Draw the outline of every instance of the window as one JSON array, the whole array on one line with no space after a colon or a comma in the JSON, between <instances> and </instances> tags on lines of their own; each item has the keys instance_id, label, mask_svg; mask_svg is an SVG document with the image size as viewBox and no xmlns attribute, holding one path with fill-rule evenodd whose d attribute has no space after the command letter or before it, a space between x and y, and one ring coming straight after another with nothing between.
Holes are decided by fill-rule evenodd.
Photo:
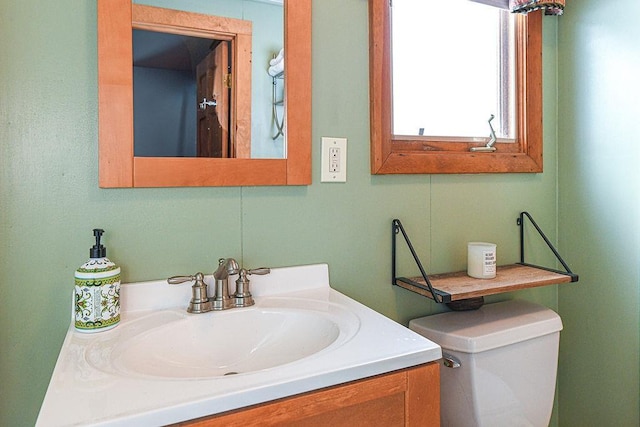
<instances>
[{"instance_id":1,"label":"window","mask_svg":"<svg viewBox=\"0 0 640 427\"><path fill-rule=\"evenodd\" d=\"M450 0L444 8L440 0L394 0L392 12L393 120L393 133L397 135L417 135L484 138L490 134L487 119L492 115L496 116L493 122L498 137L514 139L515 135L515 42L515 16L504 10L465 0Z\"/></svg>"},{"instance_id":2,"label":"window","mask_svg":"<svg viewBox=\"0 0 640 427\"><path fill-rule=\"evenodd\" d=\"M393 8L387 0L370 0L370 62L371 130L371 165L373 174L411 173L542 172L541 14L515 15L490 6L459 0L445 3L433 0L393 0ZM498 138L495 152L473 152L470 148L486 146L490 132L487 121L493 115L492 125Z\"/></svg>"}]
</instances>

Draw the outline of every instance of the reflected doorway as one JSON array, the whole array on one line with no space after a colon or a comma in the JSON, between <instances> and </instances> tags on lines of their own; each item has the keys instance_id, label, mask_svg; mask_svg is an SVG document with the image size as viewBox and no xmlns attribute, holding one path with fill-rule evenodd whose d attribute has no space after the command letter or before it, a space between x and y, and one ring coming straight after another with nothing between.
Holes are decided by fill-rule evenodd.
<instances>
[{"instance_id":1,"label":"reflected doorway","mask_svg":"<svg viewBox=\"0 0 640 427\"><path fill-rule=\"evenodd\" d=\"M205 157L232 158L237 155L233 122L232 74L234 70L233 57L233 41L223 40L135 29L133 33L134 115L134 152L137 157Z\"/></svg>"},{"instance_id":2,"label":"reflected doorway","mask_svg":"<svg viewBox=\"0 0 640 427\"><path fill-rule=\"evenodd\" d=\"M230 137L231 133L231 94L230 77L232 72L231 49L229 41L220 41L216 40L212 43L211 51L197 66L196 71L198 108L197 113L197 157L209 157L230 158L235 157L235 151Z\"/></svg>"}]
</instances>

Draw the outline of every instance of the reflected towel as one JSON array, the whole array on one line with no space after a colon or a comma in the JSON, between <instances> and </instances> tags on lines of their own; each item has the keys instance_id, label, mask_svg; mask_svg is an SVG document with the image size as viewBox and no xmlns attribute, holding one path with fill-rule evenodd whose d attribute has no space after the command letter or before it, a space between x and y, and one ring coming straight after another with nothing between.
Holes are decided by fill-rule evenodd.
<instances>
[{"instance_id":1,"label":"reflected towel","mask_svg":"<svg viewBox=\"0 0 640 427\"><path fill-rule=\"evenodd\" d=\"M284 57L284 49L285 48L281 49L276 57L270 60L269 64L270 66L274 66L280 62L283 61Z\"/></svg>"},{"instance_id":2,"label":"reflected towel","mask_svg":"<svg viewBox=\"0 0 640 427\"><path fill-rule=\"evenodd\" d=\"M284 59L281 60L274 65L270 66L268 70L269 75L274 76L276 76L284 71Z\"/></svg>"}]
</instances>

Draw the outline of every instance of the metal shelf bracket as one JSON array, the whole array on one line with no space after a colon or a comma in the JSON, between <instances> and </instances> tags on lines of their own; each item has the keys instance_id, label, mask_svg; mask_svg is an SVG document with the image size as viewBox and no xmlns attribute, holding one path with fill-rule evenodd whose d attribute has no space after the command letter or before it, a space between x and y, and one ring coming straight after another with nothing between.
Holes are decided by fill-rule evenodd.
<instances>
[{"instance_id":1,"label":"metal shelf bracket","mask_svg":"<svg viewBox=\"0 0 640 427\"><path fill-rule=\"evenodd\" d=\"M577 282L579 278L577 274L573 273L567 264L553 245L529 213L523 210L520 214L517 220L517 224L520 228L520 261L518 264L532 267L570 276L571 278L571 282ZM565 271L558 270L527 263L525 261L525 253L524 249L525 243L525 236L524 232L525 224L524 217L528 218L531 223L553 253L556 258L562 265Z\"/></svg>"},{"instance_id":2,"label":"metal shelf bracket","mask_svg":"<svg viewBox=\"0 0 640 427\"><path fill-rule=\"evenodd\" d=\"M433 300L439 303L445 302L443 295L439 294L432 286L428 276L424 269L420 260L412 245L410 240L399 219L394 219L392 222L392 285L396 285L396 281L402 281L422 289L429 291L433 297ZM396 277L396 240L398 233L401 233L414 259L427 286L421 284L404 277Z\"/></svg>"}]
</instances>

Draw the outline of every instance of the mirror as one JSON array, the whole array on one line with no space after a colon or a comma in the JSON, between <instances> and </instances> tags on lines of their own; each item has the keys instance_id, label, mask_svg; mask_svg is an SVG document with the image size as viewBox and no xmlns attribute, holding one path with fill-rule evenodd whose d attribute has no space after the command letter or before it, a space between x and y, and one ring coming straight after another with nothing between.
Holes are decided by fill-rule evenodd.
<instances>
[{"instance_id":1,"label":"mirror","mask_svg":"<svg viewBox=\"0 0 640 427\"><path fill-rule=\"evenodd\" d=\"M252 95L250 89L245 99L237 93L252 86L251 79L243 86L239 79L257 73L249 71L232 74L231 92L229 96L231 106L222 122L229 124L226 128L230 136L229 155L234 154L236 158L206 157L185 157L178 153L165 155L140 153L134 142L133 37L132 29L185 36L192 42L197 39L208 39L208 49L215 43L228 46L227 57L237 68L243 64L252 64L252 41L243 44L237 41L247 37L245 30L234 30L238 23L226 18L221 22L219 17L131 4L131 0L98 0L98 81L99 103L99 185L104 188L117 187L218 186L263 185L306 185L311 183L311 101L310 97L311 65L310 50L311 0L284 0L284 48L287 70L286 77L278 80L279 90L278 97L282 105L278 107L279 126L264 125L264 120L254 120L251 104ZM261 133L267 134L272 143L280 138L281 147L279 155L259 153L256 158L252 135ZM268 60L260 68L271 90L275 80L267 72ZM273 102L269 98L268 118L272 118ZM278 52L274 49L260 54L272 56ZM204 99L205 108L213 100ZM215 38L223 41L212 42Z\"/></svg>"}]
</instances>

